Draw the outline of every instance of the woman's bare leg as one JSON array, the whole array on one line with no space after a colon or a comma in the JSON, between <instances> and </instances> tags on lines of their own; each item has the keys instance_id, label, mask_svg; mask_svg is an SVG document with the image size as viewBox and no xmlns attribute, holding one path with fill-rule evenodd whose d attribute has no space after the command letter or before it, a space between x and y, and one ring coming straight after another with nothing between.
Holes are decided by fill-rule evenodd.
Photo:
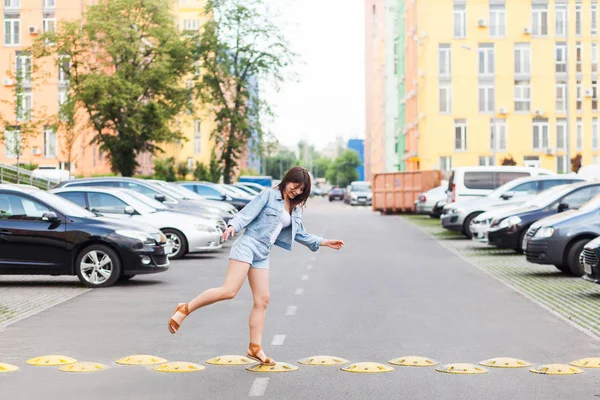
<instances>
[{"instance_id":1,"label":"woman's bare leg","mask_svg":"<svg viewBox=\"0 0 600 400\"><path fill-rule=\"evenodd\" d=\"M249 319L250 341L251 343L261 345L264 325L267 306L269 302L269 269L264 269L250 268L248 275L248 280L252 291L254 303ZM259 358L264 360L266 357L262 350L257 354Z\"/></svg>"},{"instance_id":2,"label":"woman's bare leg","mask_svg":"<svg viewBox=\"0 0 600 400\"><path fill-rule=\"evenodd\" d=\"M224 300L233 299L236 295L241 287L248 273L250 264L236 260L230 259L228 270L223 286L206 290L188 303L188 308L190 313L202 307ZM176 312L172 319L179 324L187 317L180 312Z\"/></svg>"}]
</instances>

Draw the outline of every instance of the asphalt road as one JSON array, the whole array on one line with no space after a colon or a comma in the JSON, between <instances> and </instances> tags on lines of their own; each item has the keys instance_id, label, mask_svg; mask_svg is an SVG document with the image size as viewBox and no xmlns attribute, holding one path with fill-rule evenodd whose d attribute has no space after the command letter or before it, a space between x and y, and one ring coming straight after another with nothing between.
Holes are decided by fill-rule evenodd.
<instances>
[{"instance_id":1,"label":"asphalt road","mask_svg":"<svg viewBox=\"0 0 600 400\"><path fill-rule=\"evenodd\" d=\"M271 261L271 296L263 345L269 357L301 367L297 371L285 373L251 373L240 367L206 365L205 360L222 354L244 354L248 344L247 321L252 299L247 284L234 300L216 304L192 314L174 337L167 332L167 321L176 303L188 300L206 288L221 285L227 265L227 248L216 254L191 256L174 264L168 273L136 278L127 283L103 290L94 290L14 324L0 334L0 361L21 367L17 372L0 374L0 399L238 399L254 395L269 399L372 399L379 398L438 399L596 399L600 397L600 370L586 369L583 374L572 376L547 376L530 373L528 369L494 369L483 375L453 375L436 372L434 368L397 367L390 373L366 374L346 373L337 368L297 365L299 359L315 355L339 356L354 362L370 361L386 364L389 359L409 355L428 356L444 364L459 362L476 363L494 357L515 357L535 364L566 363L583 357L600 357L600 341L562 320L440 246L435 239L401 219L318 199L311 200L304 216L308 231L347 242L342 252L323 248L316 254L296 243L293 253L275 248ZM113 362L130 354L152 354L173 361L187 361L205 365L207 370L191 373L157 373L146 367L124 367ZM33 367L25 364L26 359L47 354L59 354L109 365L109 370L88 374L62 373L51 367Z\"/></svg>"}]
</instances>

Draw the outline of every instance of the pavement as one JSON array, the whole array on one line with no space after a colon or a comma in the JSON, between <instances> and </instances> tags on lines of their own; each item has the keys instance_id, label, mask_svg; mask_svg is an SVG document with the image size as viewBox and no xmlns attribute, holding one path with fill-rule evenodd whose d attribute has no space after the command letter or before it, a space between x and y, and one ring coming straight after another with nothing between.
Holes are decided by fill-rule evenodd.
<instances>
[{"instance_id":1,"label":"pavement","mask_svg":"<svg viewBox=\"0 0 600 400\"><path fill-rule=\"evenodd\" d=\"M275 248L271 261L271 296L263 345L268 356L300 367L296 371L284 373L251 373L242 367L206 365L203 361L223 354L245 354L248 342L247 318L252 304L250 289L245 285L235 299L209 306L191 315L174 337L167 332L167 321L177 303L189 300L204 289L222 284L227 265L227 248L215 254L193 255L174 263L167 273L141 277L110 288L90 291L10 325L0 332L0 362L18 365L20 371L0 374L0 399L22 399L232 399L259 397L270 399L371 399L375 398L514 399L592 399L600 397L600 369L586 369L583 374L570 376L549 376L530 373L529 368L509 369L486 368L490 371L480 375L455 375L436 372L434 367L397 367L389 373L365 374L342 372L340 368L297 365L299 359L316 355L341 356L352 363L366 361L385 364L393 358L410 355L430 357L444 364L460 362L475 363L494 357L516 357L534 365L569 362L579 358L600 356L600 340L558 314L489 274L469 258L449 248L435 236L403 217L378 215L366 209L311 198L305 213L305 227L313 233L347 241L344 249L338 252L326 248L314 253L296 243L292 253ZM145 366L118 366L114 361L130 354L150 354L171 360L203 364L207 369L192 373L158 373ZM58 354L108 365L108 370L87 374L63 373L52 367L35 367L25 364L26 359L47 354Z\"/></svg>"}]
</instances>

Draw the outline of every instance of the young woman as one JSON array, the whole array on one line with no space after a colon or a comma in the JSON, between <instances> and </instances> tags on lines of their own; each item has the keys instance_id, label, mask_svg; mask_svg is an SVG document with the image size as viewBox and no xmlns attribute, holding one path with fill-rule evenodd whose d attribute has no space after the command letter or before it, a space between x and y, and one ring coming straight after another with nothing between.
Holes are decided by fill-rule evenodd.
<instances>
[{"instance_id":1,"label":"young woman","mask_svg":"<svg viewBox=\"0 0 600 400\"><path fill-rule=\"evenodd\" d=\"M236 240L231 248L229 266L223 286L206 290L188 303L179 303L167 326L172 334L176 333L184 319L192 312L202 307L224 300L234 299L247 276L253 294L254 304L249 318L250 338L250 345L247 353L248 357L265 365L274 365L275 361L267 357L261 348L263 330L267 305L269 301L269 255L274 244L290 251L294 240L306 246L313 251L317 251L320 247L328 247L338 250L344 246L343 240L327 240L306 232L303 225L301 211L310 195L311 185L310 176L304 168L295 167L286 173L285 177L276 188L263 191L229 222L229 226L223 234L224 240L247 227L245 233Z\"/></svg>"}]
</instances>

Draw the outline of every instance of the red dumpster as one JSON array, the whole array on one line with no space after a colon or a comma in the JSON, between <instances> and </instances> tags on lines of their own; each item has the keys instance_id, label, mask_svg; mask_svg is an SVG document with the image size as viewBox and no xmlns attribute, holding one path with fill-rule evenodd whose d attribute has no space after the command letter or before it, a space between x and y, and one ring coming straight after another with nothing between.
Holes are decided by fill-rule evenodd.
<instances>
[{"instance_id":1,"label":"red dumpster","mask_svg":"<svg viewBox=\"0 0 600 400\"><path fill-rule=\"evenodd\" d=\"M384 213L401 212L410 212L414 210L414 204L420 194L440 185L442 176L441 171L436 170L432 171L413 171L382 173L374 174L372 182L373 198L373 210Z\"/></svg>"}]
</instances>

